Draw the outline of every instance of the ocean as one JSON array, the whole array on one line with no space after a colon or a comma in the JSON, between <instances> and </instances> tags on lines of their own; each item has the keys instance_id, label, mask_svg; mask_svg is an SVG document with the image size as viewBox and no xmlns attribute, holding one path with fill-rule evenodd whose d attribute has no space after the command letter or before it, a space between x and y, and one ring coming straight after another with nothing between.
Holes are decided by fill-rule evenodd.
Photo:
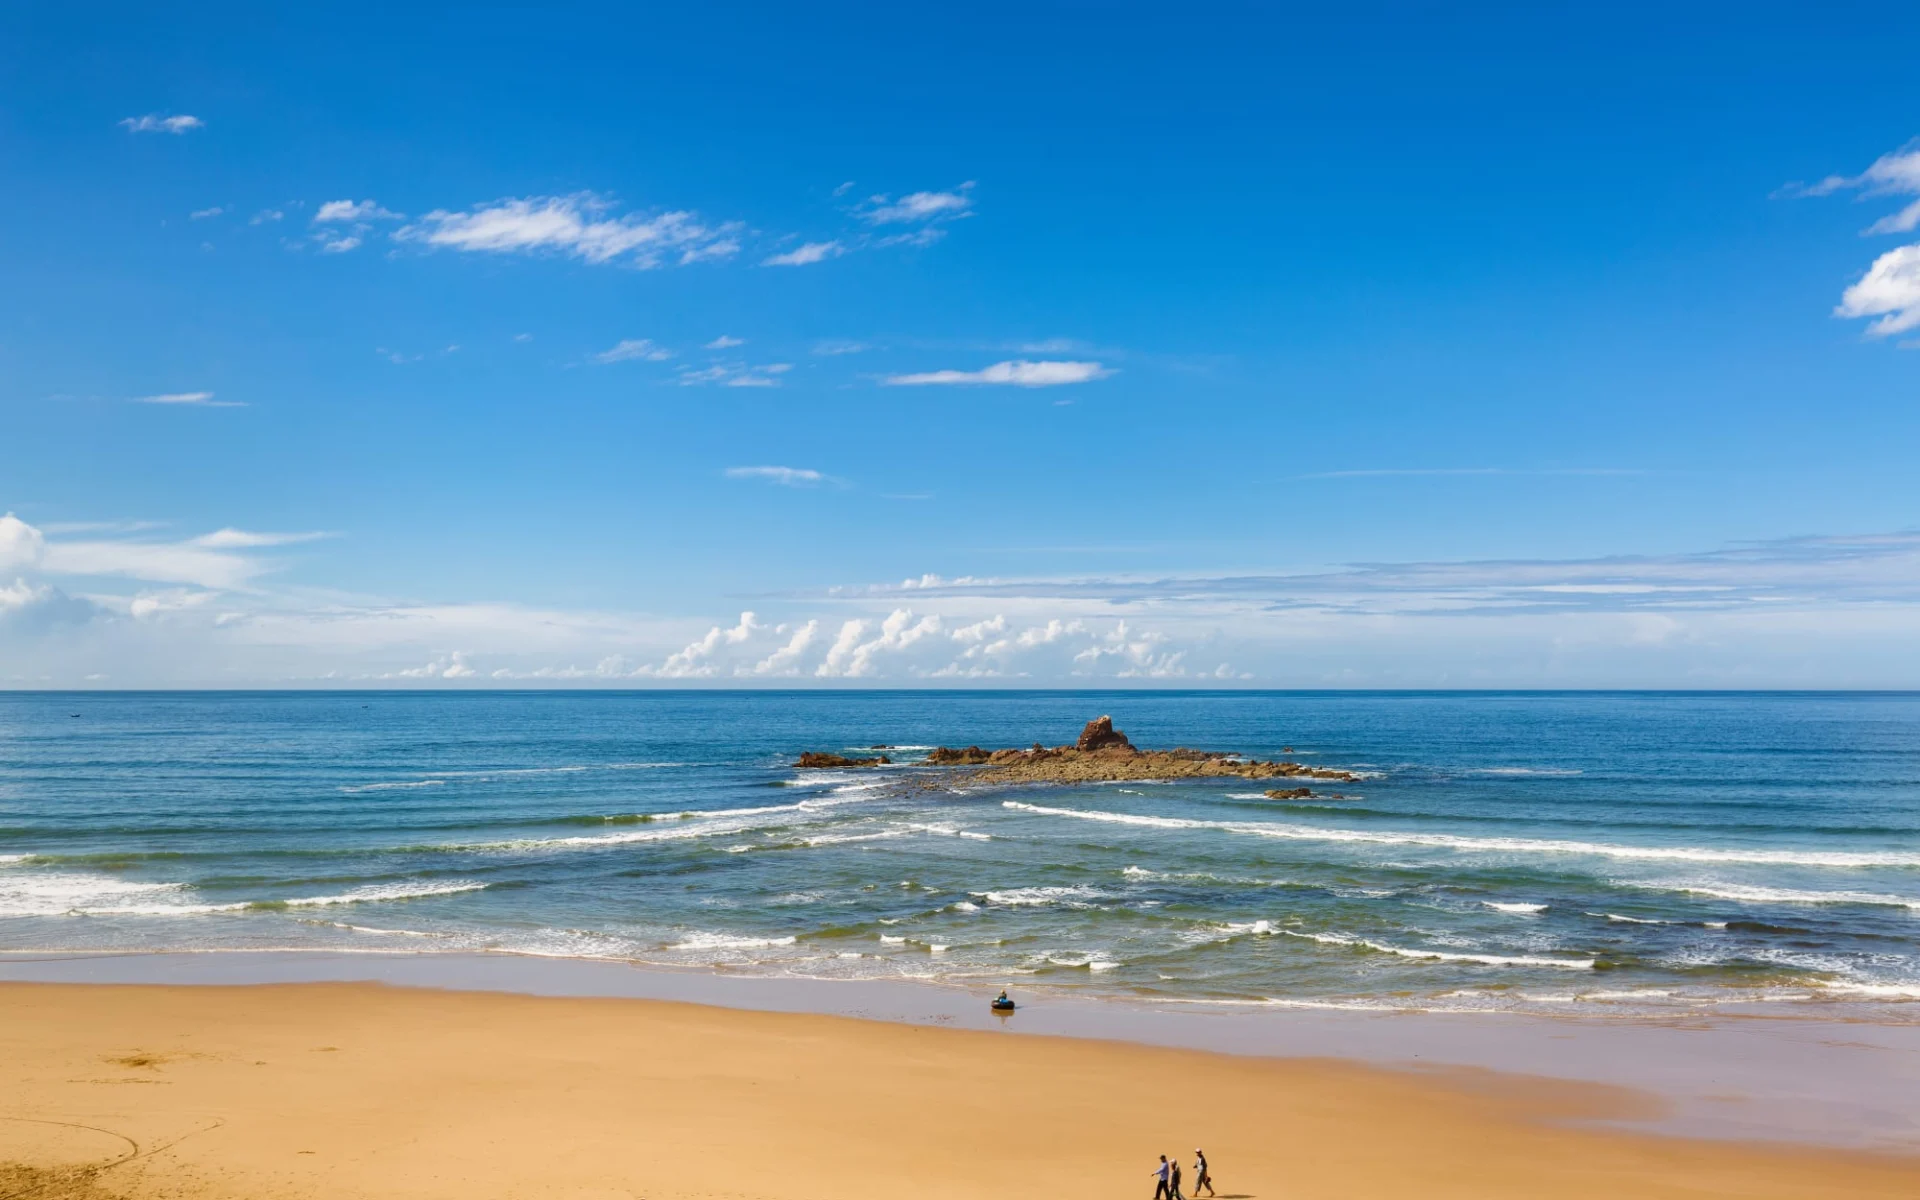
<instances>
[{"instance_id":1,"label":"ocean","mask_svg":"<svg viewBox=\"0 0 1920 1200\"><path fill-rule=\"evenodd\" d=\"M376 954L497 953L822 979L901 979L1030 992L1059 989L1173 1005L1528 1011L1630 1016L1700 1010L1920 1017L1920 693L664 692L0 693L0 953L315 949ZM1314 785L1347 798L1271 801L1249 780L942 790L913 762L931 746L1060 744L1101 713L1143 747L1199 746L1361 772L1360 783ZM897 764L869 770L795 771L800 751L887 753Z\"/></svg>"}]
</instances>

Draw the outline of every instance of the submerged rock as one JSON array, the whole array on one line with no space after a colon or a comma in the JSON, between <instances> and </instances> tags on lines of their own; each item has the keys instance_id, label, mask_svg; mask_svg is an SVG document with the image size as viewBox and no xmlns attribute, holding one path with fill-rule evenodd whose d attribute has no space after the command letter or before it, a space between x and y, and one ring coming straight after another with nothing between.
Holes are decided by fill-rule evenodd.
<instances>
[{"instance_id":1,"label":"submerged rock","mask_svg":"<svg viewBox=\"0 0 1920 1200\"><path fill-rule=\"evenodd\" d=\"M1286 800L1312 798L1316 795L1311 789L1303 787L1296 788L1269 790L1264 793L1267 798L1278 800Z\"/></svg>"}]
</instances>

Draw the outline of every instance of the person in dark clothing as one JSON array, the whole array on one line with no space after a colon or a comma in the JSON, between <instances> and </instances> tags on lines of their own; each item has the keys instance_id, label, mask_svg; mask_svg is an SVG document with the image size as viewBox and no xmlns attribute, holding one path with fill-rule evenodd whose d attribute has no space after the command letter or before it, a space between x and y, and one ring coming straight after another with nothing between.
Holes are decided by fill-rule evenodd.
<instances>
[{"instance_id":1,"label":"person in dark clothing","mask_svg":"<svg viewBox=\"0 0 1920 1200\"><path fill-rule=\"evenodd\" d=\"M1185 1200L1181 1192L1182 1170L1177 1158L1171 1164L1171 1172L1169 1184L1169 1200Z\"/></svg>"},{"instance_id":2,"label":"person in dark clothing","mask_svg":"<svg viewBox=\"0 0 1920 1200\"><path fill-rule=\"evenodd\" d=\"M1156 1180L1153 1200L1171 1200L1170 1181L1170 1175L1171 1167L1165 1155L1161 1155L1158 1165L1152 1173Z\"/></svg>"},{"instance_id":3,"label":"person in dark clothing","mask_svg":"<svg viewBox=\"0 0 1920 1200\"><path fill-rule=\"evenodd\" d=\"M1195 1196L1197 1200L1199 1189L1204 1186L1207 1190L1209 1197L1215 1194L1206 1157L1202 1149L1196 1148L1195 1177L1194 1182Z\"/></svg>"}]
</instances>

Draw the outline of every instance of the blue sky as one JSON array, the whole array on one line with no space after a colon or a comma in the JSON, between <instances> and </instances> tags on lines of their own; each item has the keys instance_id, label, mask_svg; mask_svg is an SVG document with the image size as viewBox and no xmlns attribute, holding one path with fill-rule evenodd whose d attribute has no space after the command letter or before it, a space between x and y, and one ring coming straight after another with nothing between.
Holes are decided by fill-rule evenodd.
<instances>
[{"instance_id":1,"label":"blue sky","mask_svg":"<svg viewBox=\"0 0 1920 1200\"><path fill-rule=\"evenodd\" d=\"M258 9L209 4L189 11L13 9L0 18L0 264L0 686L1198 683L1232 686L1920 686L1920 145L1920 104L1896 48L1920 36L1920 15L1884 6L1352 7L1023 5L951 11L782 6Z\"/></svg>"}]
</instances>

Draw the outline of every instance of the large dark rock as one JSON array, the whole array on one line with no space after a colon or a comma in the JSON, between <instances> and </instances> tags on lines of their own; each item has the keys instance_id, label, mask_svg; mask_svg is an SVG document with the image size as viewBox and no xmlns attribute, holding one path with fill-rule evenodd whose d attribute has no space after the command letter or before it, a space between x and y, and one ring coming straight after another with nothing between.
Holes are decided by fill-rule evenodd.
<instances>
[{"instance_id":1,"label":"large dark rock","mask_svg":"<svg viewBox=\"0 0 1920 1200\"><path fill-rule=\"evenodd\" d=\"M813 769L868 767L890 764L890 759L885 756L862 758L852 758L830 753L814 752L804 752L793 767Z\"/></svg>"},{"instance_id":2,"label":"large dark rock","mask_svg":"<svg viewBox=\"0 0 1920 1200\"><path fill-rule=\"evenodd\" d=\"M943 747L936 747L927 755L926 762L931 765L947 766L968 765L983 765L989 761L991 753L976 745L958 749Z\"/></svg>"},{"instance_id":3,"label":"large dark rock","mask_svg":"<svg viewBox=\"0 0 1920 1200\"><path fill-rule=\"evenodd\" d=\"M1079 736L1075 748L1083 752L1110 750L1134 752L1134 748L1123 733L1115 729L1110 716L1102 715L1088 722Z\"/></svg>"}]
</instances>

